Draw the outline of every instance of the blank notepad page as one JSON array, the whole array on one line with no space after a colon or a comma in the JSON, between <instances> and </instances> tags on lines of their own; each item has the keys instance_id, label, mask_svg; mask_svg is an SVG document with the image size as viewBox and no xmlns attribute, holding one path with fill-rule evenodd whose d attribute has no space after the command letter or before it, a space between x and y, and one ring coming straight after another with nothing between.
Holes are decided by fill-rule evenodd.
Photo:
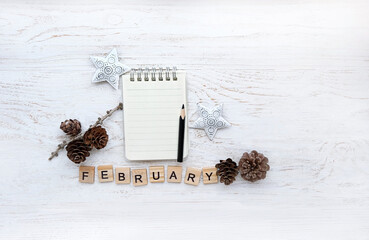
<instances>
[{"instance_id":1,"label":"blank notepad page","mask_svg":"<svg viewBox=\"0 0 369 240\"><path fill-rule=\"evenodd\" d=\"M176 72L177 81L172 79L168 80L164 79L160 81L156 78L154 82L150 77L147 81L143 78L139 80L136 78L132 79L129 74L123 76L123 100L125 147L126 157L130 160L168 160L177 158L179 118L182 105L184 103L186 111L186 84L184 72ZM184 151L184 158L188 153L187 118L186 118L185 140Z\"/></svg>"}]
</instances>

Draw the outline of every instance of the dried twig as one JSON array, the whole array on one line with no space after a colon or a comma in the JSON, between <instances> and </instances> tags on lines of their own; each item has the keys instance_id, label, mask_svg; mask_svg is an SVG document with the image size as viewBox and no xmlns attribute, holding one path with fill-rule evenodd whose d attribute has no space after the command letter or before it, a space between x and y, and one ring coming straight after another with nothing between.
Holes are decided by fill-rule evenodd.
<instances>
[{"instance_id":1,"label":"dried twig","mask_svg":"<svg viewBox=\"0 0 369 240\"><path fill-rule=\"evenodd\" d=\"M115 111L124 109L123 108L123 103L119 103L119 105L112 109L107 111L105 115L103 117L99 117L97 121L87 129L87 131L90 129L102 124L104 120L111 116ZM52 160L53 158L58 156L58 152L63 149L67 145L71 142L78 139L82 138L84 133L81 133L76 136L72 138L68 141L64 141L58 145L56 150L53 153L52 151L50 158L49 156L49 160Z\"/></svg>"}]
</instances>

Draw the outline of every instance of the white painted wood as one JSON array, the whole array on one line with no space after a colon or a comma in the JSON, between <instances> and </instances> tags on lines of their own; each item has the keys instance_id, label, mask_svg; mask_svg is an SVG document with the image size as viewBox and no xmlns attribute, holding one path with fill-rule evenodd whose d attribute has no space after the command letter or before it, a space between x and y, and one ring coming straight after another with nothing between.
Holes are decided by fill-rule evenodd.
<instances>
[{"instance_id":1,"label":"white painted wood","mask_svg":"<svg viewBox=\"0 0 369 240\"><path fill-rule=\"evenodd\" d=\"M369 91L369 1L335 1L323 0L290 1L286 0L246 1L132 1L31 1L5 0L0 2L0 161L0 239L105 239L109 237L128 239L159 236L163 239L215 238L222 239L368 239L369 233ZM182 166L199 168L214 165L218 160L230 157L237 161L244 151L259 150L269 157L271 169L265 180L252 184L238 180L228 187L220 184L192 186L184 184L152 184L142 187L109 183L79 184L78 167L68 160L64 152L50 162L46 159L63 137L58 124L68 118L78 118L85 128L108 109L115 106L121 100L121 91L114 91L107 83L95 84L90 83L94 70L88 56L106 54L115 46L126 64L134 68L140 65L175 65L188 72L189 121L195 121L196 102L224 103L224 116L234 126L219 131L213 142L209 142L203 131L190 129L190 156ZM133 163L125 162L122 114L118 112L104 124L110 136L107 148L93 153L86 163L94 166L111 164L115 166L148 167L152 162ZM155 165L167 165L169 162L155 162Z\"/></svg>"}]
</instances>

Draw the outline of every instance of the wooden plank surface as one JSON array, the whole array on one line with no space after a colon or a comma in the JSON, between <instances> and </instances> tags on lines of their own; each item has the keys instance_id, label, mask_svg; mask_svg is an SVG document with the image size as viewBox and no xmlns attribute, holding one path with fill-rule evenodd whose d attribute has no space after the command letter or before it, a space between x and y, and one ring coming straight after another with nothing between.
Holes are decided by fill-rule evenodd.
<instances>
[{"instance_id":1,"label":"wooden plank surface","mask_svg":"<svg viewBox=\"0 0 369 240\"><path fill-rule=\"evenodd\" d=\"M5 0L0 2L0 160L0 239L92 239L112 237L123 239L159 236L163 239L185 239L202 237L225 239L369 239L369 2L357 0L345 1L316 0L296 1L283 0L209 1L124 1L35 1ZM224 117L234 126L219 131L211 143L203 131L190 129L190 154L182 166L200 168L209 166L229 157L237 161L245 151L257 150L269 157L271 168L265 180L251 184L239 179L229 187L219 184L192 186L184 184L151 184L141 187L111 183L80 184L78 166L68 160L64 152L50 163L47 158L64 136L59 129L60 122L70 118L78 118L85 129L107 110L121 101L121 91L115 91L107 83L91 84L94 68L88 56L107 54L115 46L123 63L132 67L173 65L188 72L189 122L196 120L196 103L224 103ZM123 119L120 112L104 123L109 135L109 142L104 150L93 151L86 164L91 166L106 165L146 168L150 165L174 165L167 162L127 162L124 157Z\"/></svg>"}]
</instances>

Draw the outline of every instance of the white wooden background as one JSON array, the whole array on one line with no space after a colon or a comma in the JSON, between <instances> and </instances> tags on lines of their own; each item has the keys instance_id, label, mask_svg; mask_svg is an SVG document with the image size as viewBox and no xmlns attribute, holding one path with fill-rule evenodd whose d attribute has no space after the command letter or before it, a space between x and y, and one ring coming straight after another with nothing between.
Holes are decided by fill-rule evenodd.
<instances>
[{"instance_id":1,"label":"white wooden background","mask_svg":"<svg viewBox=\"0 0 369 240\"><path fill-rule=\"evenodd\" d=\"M200 239L369 239L369 1L290 0L204 1L135 0L49 1L34 1L2 0L0 4L0 162L0 239L121 239ZM201 167L214 165L218 160L230 157L238 161L243 152L255 149L269 157L271 168L265 180L252 184L239 179L230 186L218 185L152 184L140 188L112 183L79 184L77 166L66 158L65 151L55 160L48 161L49 154L64 137L58 126L66 118L78 118L85 128L121 100L121 92L113 90L107 83L95 84L90 83L94 70L88 56L107 54L114 46L125 63L133 68L142 65L175 66L188 71L189 118L195 121L196 102L224 103L224 116L233 124L231 128L219 131L214 141L210 142L203 131L190 129L191 151L183 166ZM106 149L93 152L86 165L112 164L116 166L146 167L167 162L130 163L125 160L122 112L105 122L110 139Z\"/></svg>"}]
</instances>

